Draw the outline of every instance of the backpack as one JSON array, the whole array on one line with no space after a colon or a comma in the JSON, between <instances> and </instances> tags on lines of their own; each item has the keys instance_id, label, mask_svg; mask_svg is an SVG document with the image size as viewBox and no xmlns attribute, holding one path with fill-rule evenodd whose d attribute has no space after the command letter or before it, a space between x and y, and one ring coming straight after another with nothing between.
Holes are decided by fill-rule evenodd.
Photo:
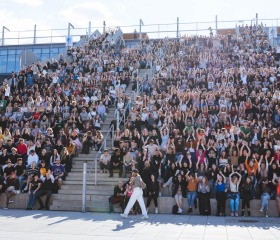
<instances>
[{"instance_id":1,"label":"backpack","mask_svg":"<svg viewBox=\"0 0 280 240\"><path fill-rule=\"evenodd\" d=\"M174 214L178 214L178 207L176 203L174 206L173 204L172 210L173 215Z\"/></svg>"},{"instance_id":2,"label":"backpack","mask_svg":"<svg viewBox=\"0 0 280 240\"><path fill-rule=\"evenodd\" d=\"M146 188L146 185L142 179L140 179L141 187L142 190Z\"/></svg>"}]
</instances>

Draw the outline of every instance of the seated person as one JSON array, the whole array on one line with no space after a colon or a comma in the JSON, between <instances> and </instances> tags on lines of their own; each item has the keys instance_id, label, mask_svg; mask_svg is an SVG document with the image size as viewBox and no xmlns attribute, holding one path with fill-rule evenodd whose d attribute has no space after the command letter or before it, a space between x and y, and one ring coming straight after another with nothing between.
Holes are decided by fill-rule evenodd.
<instances>
[{"instance_id":1,"label":"seated person","mask_svg":"<svg viewBox=\"0 0 280 240\"><path fill-rule=\"evenodd\" d=\"M35 161L33 162L32 162L30 166L27 170L27 184L24 189L24 191L27 191L30 183L34 175L35 174L39 174L39 168L37 166Z\"/></svg>"},{"instance_id":2,"label":"seated person","mask_svg":"<svg viewBox=\"0 0 280 240\"><path fill-rule=\"evenodd\" d=\"M56 159L56 164L52 166L52 173L55 180L55 182L57 185L58 189L61 189L62 181L64 177L65 171L65 169L63 165L62 166L59 158Z\"/></svg>"},{"instance_id":3,"label":"seated person","mask_svg":"<svg viewBox=\"0 0 280 240\"><path fill-rule=\"evenodd\" d=\"M104 170L108 170L110 169L110 165L111 155L109 154L107 149L105 149L103 154L100 157L99 163L100 167L100 173L102 173L106 171Z\"/></svg>"},{"instance_id":4,"label":"seated person","mask_svg":"<svg viewBox=\"0 0 280 240\"><path fill-rule=\"evenodd\" d=\"M12 172L8 178L7 176L6 185L6 192L5 190L6 196L6 204L4 208L4 209L8 209L9 204L12 204L13 202L12 197L19 193L19 182L14 172Z\"/></svg>"},{"instance_id":5,"label":"seated person","mask_svg":"<svg viewBox=\"0 0 280 240\"><path fill-rule=\"evenodd\" d=\"M112 213L113 211L113 204L118 203L120 203L120 207L122 208L122 213L124 209L124 197L125 187L122 180L121 179L116 187L115 185L114 191L114 195L112 195L109 199L109 213Z\"/></svg>"},{"instance_id":6,"label":"seated person","mask_svg":"<svg viewBox=\"0 0 280 240\"><path fill-rule=\"evenodd\" d=\"M108 177L113 177L113 169L118 169L120 170L119 177L122 177L123 167L122 158L120 152L121 154L120 149L116 148L114 153L111 157L110 166L110 176Z\"/></svg>"},{"instance_id":7,"label":"seated person","mask_svg":"<svg viewBox=\"0 0 280 240\"><path fill-rule=\"evenodd\" d=\"M39 211L40 210L44 209L49 210L49 201L51 196L52 196L54 185L55 180L50 170L48 170L45 175L46 176L41 175L40 178L42 182L42 188L39 195L37 195L37 199L40 205ZM41 199L42 196L45 196L46 194L45 206L43 203Z\"/></svg>"},{"instance_id":8,"label":"seated person","mask_svg":"<svg viewBox=\"0 0 280 240\"><path fill-rule=\"evenodd\" d=\"M25 180L27 178L26 173L26 167L23 163L23 159L22 158L18 158L17 160L17 164L15 166L15 172L16 176L19 180L19 189L21 192L23 185L23 180Z\"/></svg>"}]
</instances>

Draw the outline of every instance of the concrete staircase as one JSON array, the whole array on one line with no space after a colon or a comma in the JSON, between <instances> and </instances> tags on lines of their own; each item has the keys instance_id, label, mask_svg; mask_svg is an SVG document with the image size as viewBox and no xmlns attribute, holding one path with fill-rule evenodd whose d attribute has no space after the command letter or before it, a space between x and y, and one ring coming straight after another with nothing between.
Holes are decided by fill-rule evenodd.
<instances>
[{"instance_id":1,"label":"concrete staircase","mask_svg":"<svg viewBox=\"0 0 280 240\"><path fill-rule=\"evenodd\" d=\"M90 154L81 154L73 159L73 168L67 177L58 193L53 195L53 202L50 208L51 210L68 211L82 211L82 198L83 166L83 162L87 162L87 169L88 167L87 176L86 201L86 211L103 212L108 212L109 210L108 198L113 194L114 185L115 187L120 179L118 171L114 171L113 178L109 178L109 173L100 174L99 165L97 162L97 185L95 185L95 173L94 162L98 151L91 151ZM110 107L105 123L102 126L102 132L104 137L105 137L110 127L110 122L115 119L114 115L115 109ZM112 140L109 133L108 139L105 139L107 149L112 150ZM141 78L147 74L147 70L139 70L139 76ZM132 83L126 88L126 94L130 94L132 90ZM116 212L120 212L121 210L118 206L114 206ZM128 178L122 178L123 182L128 181ZM134 100L132 100L133 105Z\"/></svg>"}]
</instances>

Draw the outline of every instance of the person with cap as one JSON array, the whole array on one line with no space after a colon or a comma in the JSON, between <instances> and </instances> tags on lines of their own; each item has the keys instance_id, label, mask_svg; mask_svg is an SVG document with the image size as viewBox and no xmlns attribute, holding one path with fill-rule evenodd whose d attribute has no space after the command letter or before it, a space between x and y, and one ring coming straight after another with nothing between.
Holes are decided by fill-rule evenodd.
<instances>
[{"instance_id":1,"label":"person with cap","mask_svg":"<svg viewBox=\"0 0 280 240\"><path fill-rule=\"evenodd\" d=\"M141 178L137 169L134 169L132 172L132 177L131 186L133 189L133 191L129 201L124 211L124 213L120 215L121 217L126 218L127 218L130 211L137 200L139 204L143 215L141 218L144 219L148 219L148 217L144 201L143 196L143 190L146 186L146 185Z\"/></svg>"},{"instance_id":2,"label":"person with cap","mask_svg":"<svg viewBox=\"0 0 280 240\"><path fill-rule=\"evenodd\" d=\"M23 162L22 158L18 158L17 160L17 164L15 166L15 172L17 179L18 177L19 183L19 189L21 192L23 185L23 180L27 179L26 178L26 167L23 163Z\"/></svg>"},{"instance_id":3,"label":"person with cap","mask_svg":"<svg viewBox=\"0 0 280 240\"><path fill-rule=\"evenodd\" d=\"M9 177L11 173L15 171L15 170L14 166L9 158L8 159L6 163L6 166L3 167L5 167L4 170L4 178L5 180Z\"/></svg>"},{"instance_id":4,"label":"person with cap","mask_svg":"<svg viewBox=\"0 0 280 240\"><path fill-rule=\"evenodd\" d=\"M29 188L28 195L29 193L29 198L26 210L32 210L33 206L34 207L36 200L40 193L40 189L42 184L42 182L39 177L39 174L37 173L36 172L33 176L33 178L29 184Z\"/></svg>"},{"instance_id":5,"label":"person with cap","mask_svg":"<svg viewBox=\"0 0 280 240\"><path fill-rule=\"evenodd\" d=\"M6 180L6 192L5 190L6 198L6 204L4 208L4 209L8 209L9 204L12 204L13 202L12 197L19 193L19 182L17 178L16 177L15 172L11 172L9 176Z\"/></svg>"},{"instance_id":6,"label":"person with cap","mask_svg":"<svg viewBox=\"0 0 280 240\"><path fill-rule=\"evenodd\" d=\"M12 153L9 157L12 163L12 164L16 164L17 163L17 159L20 157L17 153L17 149L13 147L11 150L12 150Z\"/></svg>"}]
</instances>

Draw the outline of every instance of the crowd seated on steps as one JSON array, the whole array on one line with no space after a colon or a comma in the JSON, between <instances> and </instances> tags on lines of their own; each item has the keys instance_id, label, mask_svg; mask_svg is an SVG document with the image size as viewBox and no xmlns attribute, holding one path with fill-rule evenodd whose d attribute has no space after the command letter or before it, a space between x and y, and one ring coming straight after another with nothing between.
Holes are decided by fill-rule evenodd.
<instances>
[{"instance_id":1,"label":"crowd seated on steps","mask_svg":"<svg viewBox=\"0 0 280 240\"><path fill-rule=\"evenodd\" d=\"M62 55L58 61L54 59L44 62L36 62L29 66L22 66L20 70L13 72L10 79L5 79L1 87L0 98L0 193L4 194L9 189L16 193L27 192L29 185L33 180L33 176L45 177L46 173L50 170L57 183L55 189L60 188L63 180L72 167L72 159L79 151L87 155L91 148L98 149L103 141L103 136L101 132L102 126L106 120L108 109L118 107L121 112L123 105L118 102L127 102L127 97L124 93L127 86L130 82L132 76L137 76L139 60L141 53L141 48L116 48L112 46L102 49L101 45L106 36L105 34L98 38L93 38L83 47L75 47L69 48L66 59ZM60 175L53 171L58 161L64 168ZM15 172L15 181L19 182L12 187L7 186ZM9 193L7 193L8 204L12 203Z\"/></svg>"},{"instance_id":2,"label":"crowd seated on steps","mask_svg":"<svg viewBox=\"0 0 280 240\"><path fill-rule=\"evenodd\" d=\"M226 198L230 199L231 216L238 216L239 201L242 197L242 215L250 215L250 199L260 199L264 216L268 216L268 199L275 199L280 213L280 99L279 88L280 78L279 55L269 43L265 29L261 26L239 26L239 35L230 32L223 36L214 36L210 31L210 36L182 37L178 39L160 39L148 44L149 40L142 40L145 52L140 61L140 67L150 69L153 73L152 77L147 76L144 80L137 79L142 90L136 98L124 125L123 131L117 130L114 139L116 149L110 159L107 155L105 161L112 177L114 167L120 169L120 175L136 167L149 188L152 176L166 188L170 187L170 195L176 199L175 212L182 213L182 198L188 198L189 214L198 197L200 213L207 216L211 212L209 201L215 197L218 201L217 215L224 215ZM154 195L158 198L159 193L147 190L147 196ZM105 170L101 156L101 171Z\"/></svg>"}]
</instances>

